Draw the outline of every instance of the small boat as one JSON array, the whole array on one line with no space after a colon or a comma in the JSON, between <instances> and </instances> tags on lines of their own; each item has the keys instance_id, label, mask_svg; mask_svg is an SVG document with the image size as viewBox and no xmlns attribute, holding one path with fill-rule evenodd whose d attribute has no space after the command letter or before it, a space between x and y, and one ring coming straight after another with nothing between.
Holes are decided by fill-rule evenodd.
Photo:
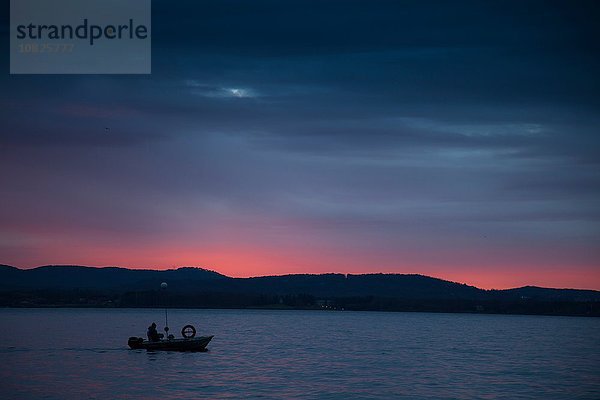
<instances>
[{"instance_id":1,"label":"small boat","mask_svg":"<svg viewBox=\"0 0 600 400\"><path fill-rule=\"evenodd\" d=\"M151 336L157 340L145 340L141 337L137 337L133 336L128 339L128 346L132 349L160 350L175 351L206 351L206 347L215 335L195 337L196 333L195 327L191 325L184 326L181 331L182 339L176 339L173 334L169 334L167 308L165 308L165 326L164 330L168 337L164 340L164 335L156 332L156 325L154 322L149 329L149 338L151 334L150 328L154 329L154 334ZM168 285L164 281L160 286L162 290L166 290Z\"/></svg>"},{"instance_id":2,"label":"small boat","mask_svg":"<svg viewBox=\"0 0 600 400\"><path fill-rule=\"evenodd\" d=\"M176 351L205 351L208 344L214 336L201 336L199 337L176 339L173 338L169 339L164 339L157 341L149 341L139 337L129 337L128 344L131 349L159 350Z\"/></svg>"}]
</instances>

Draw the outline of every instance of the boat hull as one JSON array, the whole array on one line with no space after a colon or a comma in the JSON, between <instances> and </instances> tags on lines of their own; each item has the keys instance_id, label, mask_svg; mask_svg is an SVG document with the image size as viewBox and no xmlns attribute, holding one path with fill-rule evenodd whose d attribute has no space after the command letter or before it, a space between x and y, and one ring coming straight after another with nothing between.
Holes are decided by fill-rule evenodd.
<instances>
[{"instance_id":1,"label":"boat hull","mask_svg":"<svg viewBox=\"0 0 600 400\"><path fill-rule=\"evenodd\" d=\"M143 338L133 337L129 338L128 344L131 349L143 349L155 351L159 350L176 351L204 351L209 342L211 341L214 336L201 336L203 337L198 337L186 339L174 339L155 341L151 341L143 340Z\"/></svg>"}]
</instances>

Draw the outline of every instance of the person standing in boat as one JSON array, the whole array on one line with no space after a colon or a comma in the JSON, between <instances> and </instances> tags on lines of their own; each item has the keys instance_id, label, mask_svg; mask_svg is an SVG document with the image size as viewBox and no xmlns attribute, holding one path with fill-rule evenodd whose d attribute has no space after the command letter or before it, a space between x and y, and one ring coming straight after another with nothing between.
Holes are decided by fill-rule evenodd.
<instances>
[{"instance_id":1,"label":"person standing in boat","mask_svg":"<svg viewBox=\"0 0 600 400\"><path fill-rule=\"evenodd\" d=\"M148 340L151 341L159 341L160 339L160 335L157 330L156 327L156 323L153 322L148 328L147 332Z\"/></svg>"}]
</instances>

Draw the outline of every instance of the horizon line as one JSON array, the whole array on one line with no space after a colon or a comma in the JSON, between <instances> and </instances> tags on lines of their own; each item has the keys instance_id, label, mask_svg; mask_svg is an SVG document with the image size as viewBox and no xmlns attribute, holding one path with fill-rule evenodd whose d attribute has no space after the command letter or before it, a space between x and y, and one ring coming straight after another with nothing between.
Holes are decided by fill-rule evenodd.
<instances>
[{"instance_id":1,"label":"horizon line","mask_svg":"<svg viewBox=\"0 0 600 400\"><path fill-rule=\"evenodd\" d=\"M0 263L0 266L5 266L17 269L23 271L47 267L75 267L99 269L115 268L119 269L141 271L153 271L157 272L174 271L186 268L200 269L205 271L214 273L232 279L245 279L302 275L310 275L314 276L329 275L343 275L347 277L349 275L359 276L364 275L402 275L421 276L467 286L487 291L519 289L528 287L545 289L568 290L578 290L600 292L600 289L564 287L548 287L529 284L521 286L501 288L484 288L463 282L446 279L435 276L418 273L384 272L348 273L340 272L302 273L291 273L264 275L244 276L232 276L221 273L216 270L199 266L184 265L162 268L159 267L155 269L147 267L126 267L115 265L104 265L100 266L96 265L66 264L48 264L40 265L28 268L23 268L8 264Z\"/></svg>"}]
</instances>

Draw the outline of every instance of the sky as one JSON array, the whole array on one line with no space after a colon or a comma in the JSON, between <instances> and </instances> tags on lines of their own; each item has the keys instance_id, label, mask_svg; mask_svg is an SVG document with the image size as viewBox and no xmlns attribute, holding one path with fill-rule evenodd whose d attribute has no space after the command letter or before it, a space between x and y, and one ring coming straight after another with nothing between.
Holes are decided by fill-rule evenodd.
<instances>
[{"instance_id":1,"label":"sky","mask_svg":"<svg viewBox=\"0 0 600 400\"><path fill-rule=\"evenodd\" d=\"M600 24L600 7L594 1L271 1L218 0L212 1L152 1L152 75L9 75L8 56L0 60L0 263L26 268L53 263L164 269L182 266L201 266L235 277L300 273L418 273L492 289L527 285L600 289ZM8 55L8 4L4 1L0 21L1 51Z\"/></svg>"}]
</instances>

